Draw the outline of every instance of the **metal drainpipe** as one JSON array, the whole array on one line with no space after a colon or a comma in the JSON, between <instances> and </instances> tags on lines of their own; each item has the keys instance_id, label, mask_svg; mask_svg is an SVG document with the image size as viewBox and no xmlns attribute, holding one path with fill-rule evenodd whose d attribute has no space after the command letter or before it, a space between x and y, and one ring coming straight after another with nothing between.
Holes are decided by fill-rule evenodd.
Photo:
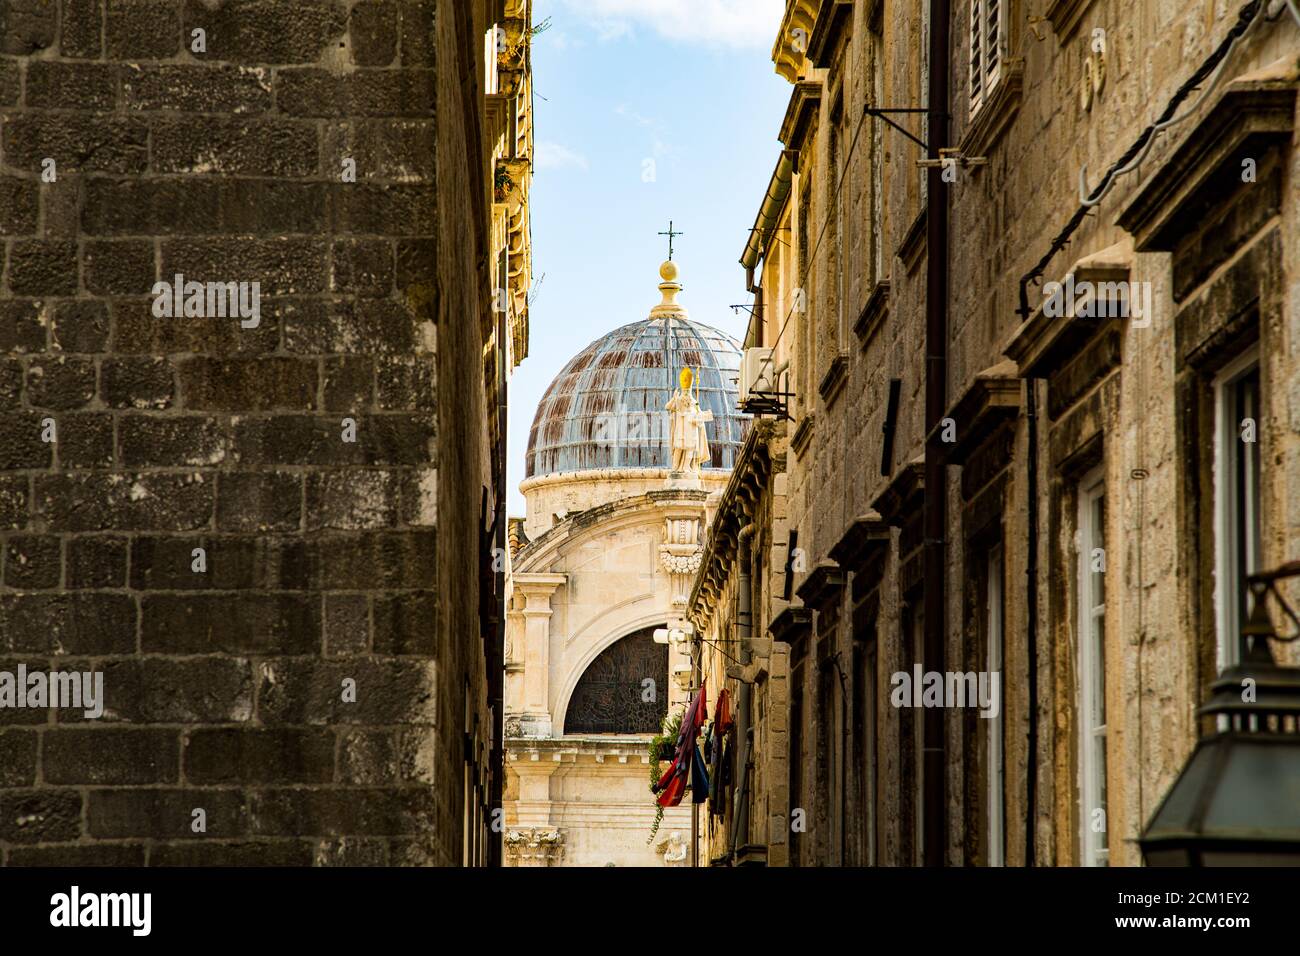
<instances>
[{"instance_id":1,"label":"metal drainpipe","mask_svg":"<svg viewBox=\"0 0 1300 956\"><path fill-rule=\"evenodd\" d=\"M1036 378L1028 378L1026 382L1026 406L1028 435L1027 518L1027 553L1026 582L1028 597L1026 626L1027 632L1027 675L1028 719L1025 839L1025 867L1035 866L1037 777L1038 761L1038 658L1037 635L1038 587L1038 443Z\"/></svg>"},{"instance_id":2,"label":"metal drainpipe","mask_svg":"<svg viewBox=\"0 0 1300 956\"><path fill-rule=\"evenodd\" d=\"M926 396L925 490L924 495L924 583L925 625L923 657L926 671L946 671L946 466L942 447L938 441L938 427L946 411L949 267L949 189L942 179L942 168L937 164L927 170ZM942 867L946 862L947 832L945 712L940 708L923 709L923 864ZM930 160L940 160L940 150L948 146L950 0L930 0L930 17L927 155Z\"/></svg>"},{"instance_id":3,"label":"metal drainpipe","mask_svg":"<svg viewBox=\"0 0 1300 956\"><path fill-rule=\"evenodd\" d=\"M748 805L751 750L750 732L752 699L750 683L741 680L738 690L736 738L740 743L741 751L736 764L740 778L733 814L730 854L734 862L739 835L747 829L749 813ZM752 538L756 529L754 523L746 523L738 533L738 565L737 622L738 656L742 666L751 662L752 603L751 584Z\"/></svg>"}]
</instances>

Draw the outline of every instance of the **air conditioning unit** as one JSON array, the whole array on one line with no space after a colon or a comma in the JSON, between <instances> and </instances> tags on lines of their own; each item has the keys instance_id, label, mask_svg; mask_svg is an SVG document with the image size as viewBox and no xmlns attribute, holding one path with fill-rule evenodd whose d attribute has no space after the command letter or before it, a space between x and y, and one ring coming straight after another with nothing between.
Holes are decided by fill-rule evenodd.
<instances>
[{"instance_id":1,"label":"air conditioning unit","mask_svg":"<svg viewBox=\"0 0 1300 956\"><path fill-rule=\"evenodd\" d=\"M774 381L775 377L772 358L773 352L772 348L762 347L753 347L745 350L742 359L738 386L739 394L739 402L743 405L754 392L775 392Z\"/></svg>"}]
</instances>

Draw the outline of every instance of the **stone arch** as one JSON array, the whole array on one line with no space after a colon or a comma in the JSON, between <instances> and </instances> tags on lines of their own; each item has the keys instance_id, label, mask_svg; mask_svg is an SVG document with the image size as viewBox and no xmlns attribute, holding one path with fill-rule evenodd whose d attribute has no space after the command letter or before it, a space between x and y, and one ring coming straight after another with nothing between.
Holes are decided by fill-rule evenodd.
<instances>
[{"instance_id":1,"label":"stone arch","mask_svg":"<svg viewBox=\"0 0 1300 956\"><path fill-rule=\"evenodd\" d=\"M583 651L565 670L563 682L556 697L552 715L555 736L562 736L569 733L566 722L574 691L591 664L606 650L624 638L643 630L665 626L663 609L657 609L634 620L624 622L620 628L607 634L604 639L592 642ZM665 685L662 691L665 702L670 698L669 688Z\"/></svg>"},{"instance_id":2,"label":"stone arch","mask_svg":"<svg viewBox=\"0 0 1300 956\"><path fill-rule=\"evenodd\" d=\"M667 712L668 645L655 643L652 636L657 626L651 625L626 635L610 644L594 658L579 678L570 695L564 718L565 727L570 734L637 734L657 732Z\"/></svg>"}]
</instances>

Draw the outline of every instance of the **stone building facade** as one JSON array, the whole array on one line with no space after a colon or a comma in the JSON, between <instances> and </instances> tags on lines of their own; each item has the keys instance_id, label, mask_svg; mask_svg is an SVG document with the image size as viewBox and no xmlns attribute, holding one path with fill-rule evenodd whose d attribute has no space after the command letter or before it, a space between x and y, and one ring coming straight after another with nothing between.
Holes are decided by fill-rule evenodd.
<instances>
[{"instance_id":1,"label":"stone building facade","mask_svg":"<svg viewBox=\"0 0 1300 956\"><path fill-rule=\"evenodd\" d=\"M772 56L792 87L773 176L742 259L756 303L745 348L773 350L740 385L752 411L790 430L786 454L743 458L717 522L691 610L717 629L736 617L735 526L753 522L750 576L754 635L775 639L769 659L789 669L789 715L766 714L771 761L785 747L788 777L768 776L766 808L786 806L787 831L766 833L768 861L804 865L1138 865L1137 841L1204 728L1195 717L1217 672L1236 657L1246 574L1300 556L1300 306L1296 301L1300 155L1295 148L1300 25L1285 2L1205 2L789 0ZM993 677L986 705L928 707L907 686L928 671L979 699L980 687L949 676Z\"/></svg>"},{"instance_id":2,"label":"stone building facade","mask_svg":"<svg viewBox=\"0 0 1300 956\"><path fill-rule=\"evenodd\" d=\"M102 718L44 706L0 709L0 854L7 865L485 864L498 859L501 839L490 824L501 794L501 636L505 579L492 565L504 548L505 379L527 350L527 197L531 133L528 0L228 0L12 0L0 5L0 349L1 669L96 671L105 677ZM211 311L211 298L169 316L157 283L258 283L260 316Z\"/></svg>"},{"instance_id":3,"label":"stone building facade","mask_svg":"<svg viewBox=\"0 0 1300 956\"><path fill-rule=\"evenodd\" d=\"M688 642L666 640L685 623L688 598L713 512L711 503L726 483L742 439L743 420L734 407L737 345L717 330L696 322L676 299L680 287L674 262L660 267L662 300L646 318L607 333L577 354L556 377L540 403L531 432L523 492L528 513L513 520L506 658L506 724L505 863L520 866L683 866L692 826L690 800L666 810L657 830L655 800L649 785L663 770L648 748L668 718L684 710L698 676ZM711 419L705 426L711 457L698 468L673 470L671 417L666 410L684 368L697 374L692 394Z\"/></svg>"}]
</instances>

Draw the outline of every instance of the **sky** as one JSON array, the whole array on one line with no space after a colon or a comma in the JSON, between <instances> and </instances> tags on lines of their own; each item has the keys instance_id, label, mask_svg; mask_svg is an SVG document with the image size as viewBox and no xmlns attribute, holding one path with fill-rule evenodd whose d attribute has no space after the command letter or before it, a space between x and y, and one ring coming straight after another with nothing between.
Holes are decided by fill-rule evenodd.
<instances>
[{"instance_id":1,"label":"sky","mask_svg":"<svg viewBox=\"0 0 1300 956\"><path fill-rule=\"evenodd\" d=\"M750 301L739 259L781 148L776 136L792 88L774 72L770 56L784 5L783 0L534 0L534 25L550 19L550 27L533 40L535 170L530 193L534 286L530 317L530 355L516 370L510 383L509 514L522 517L525 505L517 486L523 478L529 429L544 390L569 359L606 332L643 318L660 301L658 267L667 256L667 224L684 234L675 240L674 256L684 288L679 300L694 319L741 339L749 316L728 306Z\"/></svg>"}]
</instances>

